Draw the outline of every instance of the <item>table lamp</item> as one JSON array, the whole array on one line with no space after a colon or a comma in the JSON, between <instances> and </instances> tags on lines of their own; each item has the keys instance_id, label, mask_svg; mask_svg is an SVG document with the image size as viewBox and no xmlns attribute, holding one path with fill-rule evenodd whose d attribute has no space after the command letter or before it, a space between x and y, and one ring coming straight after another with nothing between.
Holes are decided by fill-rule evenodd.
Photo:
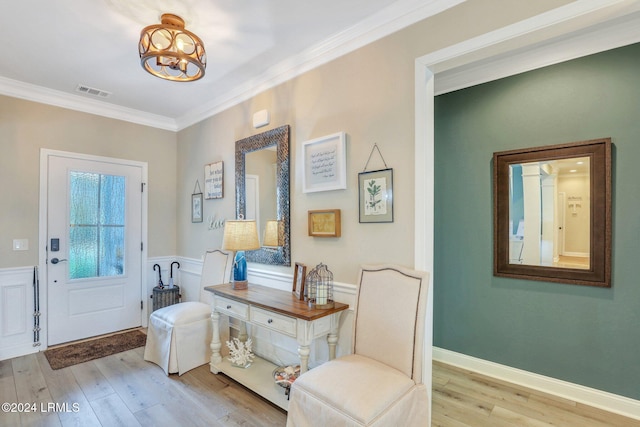
<instances>
[{"instance_id":1,"label":"table lamp","mask_svg":"<svg viewBox=\"0 0 640 427\"><path fill-rule=\"evenodd\" d=\"M267 220L266 222L263 242L263 246L268 247L277 247L282 246L281 235L280 230L280 222L277 220Z\"/></svg>"},{"instance_id":2,"label":"table lamp","mask_svg":"<svg viewBox=\"0 0 640 427\"><path fill-rule=\"evenodd\" d=\"M225 221L224 233L222 246L224 250L232 250L236 252L233 271L233 289L239 290L242 289L247 289L248 285L247 274L247 264L244 250L255 250L260 248L256 222L253 220L240 220L229 220Z\"/></svg>"}]
</instances>

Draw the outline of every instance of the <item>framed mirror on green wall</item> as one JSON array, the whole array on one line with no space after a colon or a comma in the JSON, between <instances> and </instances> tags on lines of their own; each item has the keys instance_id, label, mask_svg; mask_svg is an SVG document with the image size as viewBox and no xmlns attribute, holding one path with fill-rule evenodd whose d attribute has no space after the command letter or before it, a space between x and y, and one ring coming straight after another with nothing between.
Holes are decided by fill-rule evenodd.
<instances>
[{"instance_id":1,"label":"framed mirror on green wall","mask_svg":"<svg viewBox=\"0 0 640 427\"><path fill-rule=\"evenodd\" d=\"M494 275L507 277L604 287L611 287L611 138L593 140L499 152L493 154L494 228Z\"/></svg>"}]
</instances>

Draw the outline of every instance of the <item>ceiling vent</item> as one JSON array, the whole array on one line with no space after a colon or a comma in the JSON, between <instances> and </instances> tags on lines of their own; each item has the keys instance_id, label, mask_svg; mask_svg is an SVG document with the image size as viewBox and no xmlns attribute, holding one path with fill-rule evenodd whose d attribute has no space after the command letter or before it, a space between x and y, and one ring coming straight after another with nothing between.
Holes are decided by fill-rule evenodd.
<instances>
[{"instance_id":1,"label":"ceiling vent","mask_svg":"<svg viewBox=\"0 0 640 427\"><path fill-rule=\"evenodd\" d=\"M100 98L106 98L110 97L113 93L83 85L81 85L81 84L76 87L76 91L85 94Z\"/></svg>"}]
</instances>

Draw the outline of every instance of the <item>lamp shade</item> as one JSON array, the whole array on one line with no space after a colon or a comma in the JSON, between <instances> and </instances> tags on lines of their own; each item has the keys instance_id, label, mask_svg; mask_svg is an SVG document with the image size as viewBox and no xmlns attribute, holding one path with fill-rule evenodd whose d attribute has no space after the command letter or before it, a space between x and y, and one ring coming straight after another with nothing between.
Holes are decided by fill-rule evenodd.
<instances>
[{"instance_id":1,"label":"lamp shade","mask_svg":"<svg viewBox=\"0 0 640 427\"><path fill-rule=\"evenodd\" d=\"M223 249L235 251L255 250L260 248L256 222L253 220L227 220L225 223L223 241L222 245Z\"/></svg>"},{"instance_id":2,"label":"lamp shade","mask_svg":"<svg viewBox=\"0 0 640 427\"><path fill-rule=\"evenodd\" d=\"M276 220L267 220L266 222L263 242L263 246L269 246L273 247L282 246L282 242L280 238L279 228L280 222Z\"/></svg>"}]
</instances>

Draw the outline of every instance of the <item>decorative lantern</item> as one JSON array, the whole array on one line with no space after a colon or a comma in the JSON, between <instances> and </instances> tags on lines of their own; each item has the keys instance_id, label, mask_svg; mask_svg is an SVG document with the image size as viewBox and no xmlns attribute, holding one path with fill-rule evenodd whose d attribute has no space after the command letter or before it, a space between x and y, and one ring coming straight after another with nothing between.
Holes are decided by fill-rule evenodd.
<instances>
[{"instance_id":1,"label":"decorative lantern","mask_svg":"<svg viewBox=\"0 0 640 427\"><path fill-rule=\"evenodd\" d=\"M325 309L334 308L333 289L333 275L326 265L320 262L306 277L305 289L307 296L308 305L312 308Z\"/></svg>"}]
</instances>

